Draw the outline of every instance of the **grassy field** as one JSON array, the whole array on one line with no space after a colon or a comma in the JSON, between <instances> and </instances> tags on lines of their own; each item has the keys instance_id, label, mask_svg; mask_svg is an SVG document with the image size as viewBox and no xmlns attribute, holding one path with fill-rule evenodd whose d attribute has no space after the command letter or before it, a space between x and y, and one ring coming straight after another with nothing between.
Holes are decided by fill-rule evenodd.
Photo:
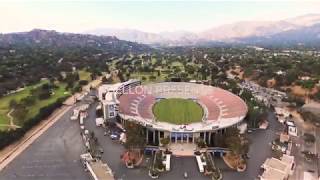
<instances>
[{"instance_id":1,"label":"grassy field","mask_svg":"<svg viewBox=\"0 0 320 180\"><path fill-rule=\"evenodd\" d=\"M177 61L175 61L171 63L172 68L174 66L182 68L184 68L184 66L181 62Z\"/></svg>"},{"instance_id":2,"label":"grassy field","mask_svg":"<svg viewBox=\"0 0 320 180\"><path fill-rule=\"evenodd\" d=\"M59 98L68 96L69 94L69 92L66 92L65 88L66 86L66 84L59 83L58 86L58 88L54 89L53 93L49 99L41 100L37 100L35 104L29 108L28 109L28 113L26 117L26 119L32 118L33 117L38 114L40 109L56 102ZM22 125L21 122L14 122L18 125Z\"/></svg>"},{"instance_id":3,"label":"grassy field","mask_svg":"<svg viewBox=\"0 0 320 180\"><path fill-rule=\"evenodd\" d=\"M87 71L83 70L79 70L78 72L79 74L79 78L80 80L84 80L91 81L92 80L91 77L91 73Z\"/></svg>"},{"instance_id":4,"label":"grassy field","mask_svg":"<svg viewBox=\"0 0 320 180\"><path fill-rule=\"evenodd\" d=\"M9 123L9 118L6 114L10 111L9 104L11 100L15 100L19 103L21 99L26 97L30 94L30 90L35 88L41 85L47 81L43 81L38 84L26 87L24 90L8 95L0 98L0 125L8 125ZM8 128L4 126L0 126L0 130L4 130Z\"/></svg>"},{"instance_id":5,"label":"grassy field","mask_svg":"<svg viewBox=\"0 0 320 180\"><path fill-rule=\"evenodd\" d=\"M161 75L159 76L158 77L156 72L152 73L143 72L139 73L132 73L130 76L130 78L142 80L142 77L144 77L147 79L143 81L143 84L147 84L151 82L163 82L165 78L167 75L163 73L159 74ZM150 80L150 76L152 76L152 75L156 77L156 79L152 80Z\"/></svg>"},{"instance_id":6,"label":"grassy field","mask_svg":"<svg viewBox=\"0 0 320 180\"><path fill-rule=\"evenodd\" d=\"M156 103L153 108L153 112L157 120L174 124L189 124L195 122L200 122L202 118L203 114L203 110L201 106L195 102L191 100L178 98L172 98L170 99L164 99Z\"/></svg>"},{"instance_id":7,"label":"grassy field","mask_svg":"<svg viewBox=\"0 0 320 180\"><path fill-rule=\"evenodd\" d=\"M10 120L7 114L10 110L9 104L11 100L15 100L19 103L21 99L26 97L30 95L31 94L31 90L36 88L49 81L42 81L36 85L28 86L23 90L6 96L0 98L0 130L5 130L7 129L6 125L9 125ZM58 98L63 97L69 95L65 93L65 89L66 85L61 83L57 83L58 88L57 88L53 91L53 95L48 99L42 100L37 100L34 105L28 107L28 112L25 119L28 119L33 117L38 113L41 108L49 105L55 102ZM24 123L14 119L14 123L19 126L24 125L22 124Z\"/></svg>"}]
</instances>

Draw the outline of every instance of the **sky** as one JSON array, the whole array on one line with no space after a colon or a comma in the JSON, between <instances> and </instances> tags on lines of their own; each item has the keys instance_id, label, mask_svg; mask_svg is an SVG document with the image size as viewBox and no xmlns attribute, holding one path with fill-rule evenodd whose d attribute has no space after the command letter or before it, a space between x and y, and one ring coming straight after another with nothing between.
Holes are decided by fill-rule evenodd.
<instances>
[{"instance_id":1,"label":"sky","mask_svg":"<svg viewBox=\"0 0 320 180\"><path fill-rule=\"evenodd\" d=\"M28 31L35 28L55 30L62 32L83 32L98 28L116 28L135 29L144 31L157 33L157 32L182 30L194 32L200 32L220 25L233 23L240 21L275 21L306 14L319 13L320 7L320 1L298 1L293 0L289 1L274 1L270 0L260 1L242 1L238 0L232 1L192 1L188 0L184 1L126 1L64 1L60 0L56 1L28 1L26 0L0 1L0 33Z\"/></svg>"}]
</instances>

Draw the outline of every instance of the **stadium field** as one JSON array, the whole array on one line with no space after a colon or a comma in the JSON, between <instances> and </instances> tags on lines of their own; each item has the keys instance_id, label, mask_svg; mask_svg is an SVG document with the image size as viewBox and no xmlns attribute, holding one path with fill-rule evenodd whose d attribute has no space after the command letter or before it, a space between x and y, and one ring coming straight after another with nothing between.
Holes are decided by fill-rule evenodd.
<instances>
[{"instance_id":1,"label":"stadium field","mask_svg":"<svg viewBox=\"0 0 320 180\"><path fill-rule=\"evenodd\" d=\"M169 99L165 99L161 100L154 105L153 108L153 112L156 119L158 121L166 122L179 125L182 124L188 124L196 122L200 122L203 116L203 110L201 106L197 103L192 100L187 99L175 98L171 98Z\"/></svg>"}]
</instances>

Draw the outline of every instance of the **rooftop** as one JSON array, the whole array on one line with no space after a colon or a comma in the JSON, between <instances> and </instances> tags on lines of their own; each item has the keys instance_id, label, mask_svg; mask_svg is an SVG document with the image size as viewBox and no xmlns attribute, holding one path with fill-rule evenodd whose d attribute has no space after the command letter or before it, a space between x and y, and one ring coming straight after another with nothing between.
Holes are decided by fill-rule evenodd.
<instances>
[{"instance_id":1,"label":"rooftop","mask_svg":"<svg viewBox=\"0 0 320 180\"><path fill-rule=\"evenodd\" d=\"M263 169L265 170L261 177L262 180L283 180L286 178L293 172L292 167L294 163L294 158L295 157L284 154L281 160L274 158L270 158L266 159L266 160L262 166Z\"/></svg>"},{"instance_id":2,"label":"rooftop","mask_svg":"<svg viewBox=\"0 0 320 180\"><path fill-rule=\"evenodd\" d=\"M263 166L267 168L265 169L273 168L271 169L276 169L282 172L285 172L287 169L287 164L278 159L274 158L269 158L268 160L267 158Z\"/></svg>"},{"instance_id":3,"label":"rooftop","mask_svg":"<svg viewBox=\"0 0 320 180\"><path fill-rule=\"evenodd\" d=\"M114 180L113 174L111 170L108 166L109 165L105 164L100 160L93 159L90 153L88 153L80 155L81 159L85 162L88 169L91 175L94 180Z\"/></svg>"},{"instance_id":4,"label":"rooftop","mask_svg":"<svg viewBox=\"0 0 320 180\"><path fill-rule=\"evenodd\" d=\"M268 169L266 170L265 170L261 177L261 180L284 180L286 178L286 174L282 172L275 169Z\"/></svg>"},{"instance_id":5,"label":"rooftop","mask_svg":"<svg viewBox=\"0 0 320 180\"><path fill-rule=\"evenodd\" d=\"M111 173L107 165L102 163L101 161L95 161L90 162L91 167L97 178L97 179L102 180L114 180L114 178Z\"/></svg>"}]
</instances>

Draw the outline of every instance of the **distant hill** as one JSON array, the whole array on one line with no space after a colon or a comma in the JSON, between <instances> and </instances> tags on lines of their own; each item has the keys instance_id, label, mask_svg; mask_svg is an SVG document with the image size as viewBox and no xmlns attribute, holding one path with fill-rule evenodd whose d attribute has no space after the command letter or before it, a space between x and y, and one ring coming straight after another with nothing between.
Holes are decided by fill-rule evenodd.
<instances>
[{"instance_id":1,"label":"distant hill","mask_svg":"<svg viewBox=\"0 0 320 180\"><path fill-rule=\"evenodd\" d=\"M97 29L91 30L84 32L87 34L100 35L115 36L120 39L126 40L134 42L144 43L147 44L151 44L163 41L163 40L158 34L145 32L137 30L131 29L124 29L106 28L101 28Z\"/></svg>"},{"instance_id":2,"label":"distant hill","mask_svg":"<svg viewBox=\"0 0 320 180\"><path fill-rule=\"evenodd\" d=\"M33 31L27 32L16 33L0 34L0 47L18 46L34 46L44 48L49 47L53 48L72 47L89 47L97 49L97 50L121 52L141 52L146 50L150 50L149 46L144 45L119 39L113 36L101 36L80 34L68 33L62 33L54 31L35 29Z\"/></svg>"},{"instance_id":3,"label":"distant hill","mask_svg":"<svg viewBox=\"0 0 320 180\"><path fill-rule=\"evenodd\" d=\"M111 36L99 36L68 33L61 33L54 31L41 30L37 29L29 32L14 33L6 34L0 34L0 97L21 87L39 82L41 78L58 79L62 77L61 73L72 72L76 69L84 69L88 71L93 75L97 76L101 72L107 71L108 64L115 59L121 59L131 54L138 54L153 51L149 46L132 42L121 40Z\"/></svg>"},{"instance_id":4,"label":"distant hill","mask_svg":"<svg viewBox=\"0 0 320 180\"><path fill-rule=\"evenodd\" d=\"M157 44L170 46L189 45L205 45L209 44L232 43L248 43L248 40L254 38L260 38L261 41L266 39L271 36L282 33L282 37L286 35L286 32L301 31L305 28L309 31L311 27L319 23L320 23L320 14L308 14L305 15L278 21L246 21L223 25L209 29L199 33L195 33L183 31L170 32L152 33L129 29L97 29L88 31L84 33L103 35L110 35L115 36L121 39L148 44ZM300 36L302 41L304 39ZM303 36L303 33L299 34ZM293 43L295 41L289 41Z\"/></svg>"},{"instance_id":5,"label":"distant hill","mask_svg":"<svg viewBox=\"0 0 320 180\"><path fill-rule=\"evenodd\" d=\"M188 43L194 44L200 40L200 38L195 34L190 32L184 31L166 32L156 33L152 33L131 29L121 29L105 28L102 28L98 29L90 30L85 32L83 32L87 34L100 35L115 36L120 39L147 44L172 45L183 45L190 44Z\"/></svg>"},{"instance_id":6,"label":"distant hill","mask_svg":"<svg viewBox=\"0 0 320 180\"><path fill-rule=\"evenodd\" d=\"M267 36L255 36L239 39L237 41L245 44L249 44L261 46L273 46L277 47L296 46L313 47L320 48L320 23L307 27L302 27L297 29L291 30L286 31L271 35Z\"/></svg>"},{"instance_id":7,"label":"distant hill","mask_svg":"<svg viewBox=\"0 0 320 180\"><path fill-rule=\"evenodd\" d=\"M307 14L309 15L300 16L293 18L283 20L279 21L259 21L253 22L255 21L239 22L235 23L226 25L224 25L207 30L199 34L199 36L206 40L233 41L236 39L254 36L268 36L279 33L287 31L294 30L314 25L315 24L320 23L320 14Z\"/></svg>"}]
</instances>

